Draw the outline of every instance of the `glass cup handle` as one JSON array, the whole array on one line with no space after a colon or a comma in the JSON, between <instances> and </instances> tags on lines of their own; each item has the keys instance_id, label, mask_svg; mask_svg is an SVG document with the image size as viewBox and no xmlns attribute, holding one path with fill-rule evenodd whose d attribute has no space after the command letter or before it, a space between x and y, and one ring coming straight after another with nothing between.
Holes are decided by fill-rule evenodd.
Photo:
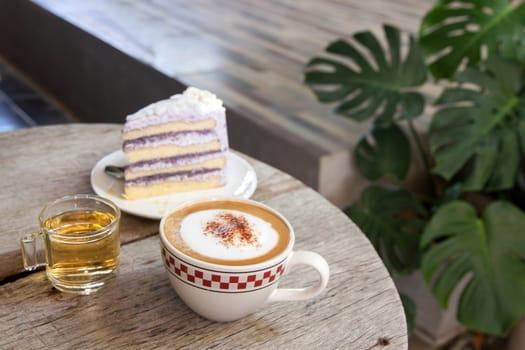
<instances>
[{"instance_id":1,"label":"glass cup handle","mask_svg":"<svg viewBox=\"0 0 525 350\"><path fill-rule=\"evenodd\" d=\"M293 252L287 267L288 271L295 265L307 265L313 267L319 273L320 279L319 283L316 285L304 288L298 288L286 289L278 288L270 295L269 302L280 301L299 301L313 298L320 294L326 287L329 279L329 268L328 264L324 258L318 254L310 251L298 251Z\"/></svg>"},{"instance_id":2,"label":"glass cup handle","mask_svg":"<svg viewBox=\"0 0 525 350\"><path fill-rule=\"evenodd\" d=\"M43 237L42 233L36 232L38 233L32 233L21 237L20 242L21 249L24 267L26 271L32 271L46 265L44 253L44 246Z\"/></svg>"}]
</instances>

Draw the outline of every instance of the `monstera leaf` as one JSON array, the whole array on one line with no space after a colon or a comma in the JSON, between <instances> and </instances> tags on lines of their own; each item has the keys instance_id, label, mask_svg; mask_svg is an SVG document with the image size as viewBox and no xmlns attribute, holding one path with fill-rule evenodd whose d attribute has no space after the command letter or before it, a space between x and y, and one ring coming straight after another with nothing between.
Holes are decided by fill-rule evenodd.
<instances>
[{"instance_id":1,"label":"monstera leaf","mask_svg":"<svg viewBox=\"0 0 525 350\"><path fill-rule=\"evenodd\" d=\"M480 59L482 50L486 47L489 53L497 53L507 55L512 58L525 58L525 48L522 44L525 33L525 3L515 7L507 0L440 0L424 18L420 28L420 44L423 52L430 60L429 68L433 76L437 78L448 78L454 74L464 59L471 65L477 63Z\"/></svg>"},{"instance_id":2,"label":"monstera leaf","mask_svg":"<svg viewBox=\"0 0 525 350\"><path fill-rule=\"evenodd\" d=\"M433 171L447 179L457 175L463 184L463 189L469 191L485 189L489 191L507 189L512 187L515 181L519 162L525 151L525 66L513 61L493 58L488 60L482 70L470 68L458 74L456 80L461 83L470 83L459 87L446 89L437 102L443 107L434 115L430 128L431 134L431 150L437 164Z\"/></svg>"},{"instance_id":3,"label":"monstera leaf","mask_svg":"<svg viewBox=\"0 0 525 350\"><path fill-rule=\"evenodd\" d=\"M418 46L414 39L410 36L407 55L402 55L402 45L401 34L399 30L390 26L383 26L389 50L385 52L378 39L369 31L356 33L353 37L355 44L341 40L334 41L326 48L326 52L334 57L315 57L308 63L305 75L305 82L313 91L321 102L338 102L335 112L359 121L375 118L377 123L387 125L394 119L413 119L421 114L424 104L423 95L413 91L413 88L424 83L426 79L426 67Z\"/></svg>"},{"instance_id":4,"label":"monstera leaf","mask_svg":"<svg viewBox=\"0 0 525 350\"><path fill-rule=\"evenodd\" d=\"M371 131L371 135L364 135L358 143L355 152L355 158L356 164L361 173L369 180L376 180L385 175L391 175L400 180L404 179L409 168L411 155L410 148L410 144L404 132L394 123L389 126L385 127L375 125Z\"/></svg>"},{"instance_id":5,"label":"monstera leaf","mask_svg":"<svg viewBox=\"0 0 525 350\"><path fill-rule=\"evenodd\" d=\"M425 229L421 242L423 253L421 268L426 282L436 279L431 287L434 295L443 307L447 307L450 295L464 278L468 279L466 286L461 292L457 314L458 320L470 329L477 330L499 336L505 336L509 330L525 313L525 225L525 215L511 203L502 201L492 203L484 212L482 218L478 217L473 207L463 201L454 201L440 208Z\"/></svg>"},{"instance_id":6,"label":"monstera leaf","mask_svg":"<svg viewBox=\"0 0 525 350\"><path fill-rule=\"evenodd\" d=\"M369 186L362 194L361 206L352 206L345 209L345 213L356 223L369 239L383 259L389 269L401 273L408 273L419 267L418 244L425 218L427 214L425 209L419 202L412 193L406 190L394 187Z\"/></svg>"}]
</instances>

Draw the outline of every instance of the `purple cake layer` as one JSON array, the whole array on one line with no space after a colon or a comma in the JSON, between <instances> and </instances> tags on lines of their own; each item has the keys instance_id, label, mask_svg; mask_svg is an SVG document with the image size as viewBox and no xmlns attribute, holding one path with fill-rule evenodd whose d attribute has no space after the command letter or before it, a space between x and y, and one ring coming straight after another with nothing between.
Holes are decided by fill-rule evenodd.
<instances>
[{"instance_id":1,"label":"purple cake layer","mask_svg":"<svg viewBox=\"0 0 525 350\"><path fill-rule=\"evenodd\" d=\"M140 177L136 179L126 181L126 185L139 186L143 186L164 181L185 181L190 179L194 180L201 181L213 176L224 176L224 169L218 168L204 168L202 169L196 169L184 171L180 171L171 173L159 174L152 175L150 176Z\"/></svg>"},{"instance_id":2,"label":"purple cake layer","mask_svg":"<svg viewBox=\"0 0 525 350\"><path fill-rule=\"evenodd\" d=\"M175 166L183 166L191 164L203 162L207 160L219 157L225 155L225 152L221 150L217 151L210 151L198 153L187 154L166 158L147 160L136 162L131 164L127 166L126 170L131 172L142 171L146 171L165 168Z\"/></svg>"},{"instance_id":3,"label":"purple cake layer","mask_svg":"<svg viewBox=\"0 0 525 350\"><path fill-rule=\"evenodd\" d=\"M174 144L184 146L190 144L195 144L203 142L209 142L214 140L217 138L215 131L210 129L211 130L182 131L174 132L170 132L148 136L138 138L124 141L123 146L123 151L128 151L143 147L152 146L163 144Z\"/></svg>"}]
</instances>

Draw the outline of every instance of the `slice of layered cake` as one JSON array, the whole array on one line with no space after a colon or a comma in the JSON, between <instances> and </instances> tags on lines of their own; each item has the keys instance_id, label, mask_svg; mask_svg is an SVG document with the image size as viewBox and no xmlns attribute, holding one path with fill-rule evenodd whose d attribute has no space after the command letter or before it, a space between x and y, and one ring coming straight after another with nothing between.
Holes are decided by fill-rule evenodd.
<instances>
[{"instance_id":1,"label":"slice of layered cake","mask_svg":"<svg viewBox=\"0 0 525 350\"><path fill-rule=\"evenodd\" d=\"M168 99L157 102L145 107L132 115L127 116L123 131L123 150L130 162L125 171L124 197L128 199L136 199L169 194L180 192L215 188L225 184L226 153L228 146L225 111L221 100L210 92L191 87L182 94L175 95Z\"/></svg>"}]
</instances>

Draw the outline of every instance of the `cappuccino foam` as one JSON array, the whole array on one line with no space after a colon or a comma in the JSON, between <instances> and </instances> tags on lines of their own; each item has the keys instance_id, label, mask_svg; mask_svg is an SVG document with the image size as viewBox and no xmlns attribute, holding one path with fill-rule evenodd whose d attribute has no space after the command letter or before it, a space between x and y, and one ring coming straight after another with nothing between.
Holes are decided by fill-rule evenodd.
<instances>
[{"instance_id":1,"label":"cappuccino foam","mask_svg":"<svg viewBox=\"0 0 525 350\"><path fill-rule=\"evenodd\" d=\"M212 258L228 260L238 260L258 257L270 251L278 242L278 234L273 228L271 224L255 216L240 211L213 209L193 213L184 218L181 223L180 230L181 237L188 247L198 253Z\"/></svg>"},{"instance_id":2,"label":"cappuccino foam","mask_svg":"<svg viewBox=\"0 0 525 350\"><path fill-rule=\"evenodd\" d=\"M201 202L184 208L171 214L167 217L163 226L164 233L168 241L179 251L198 260L224 265L246 265L259 263L270 259L282 253L288 246L291 238L288 226L279 216L260 206L224 200L220 201Z\"/></svg>"}]
</instances>

